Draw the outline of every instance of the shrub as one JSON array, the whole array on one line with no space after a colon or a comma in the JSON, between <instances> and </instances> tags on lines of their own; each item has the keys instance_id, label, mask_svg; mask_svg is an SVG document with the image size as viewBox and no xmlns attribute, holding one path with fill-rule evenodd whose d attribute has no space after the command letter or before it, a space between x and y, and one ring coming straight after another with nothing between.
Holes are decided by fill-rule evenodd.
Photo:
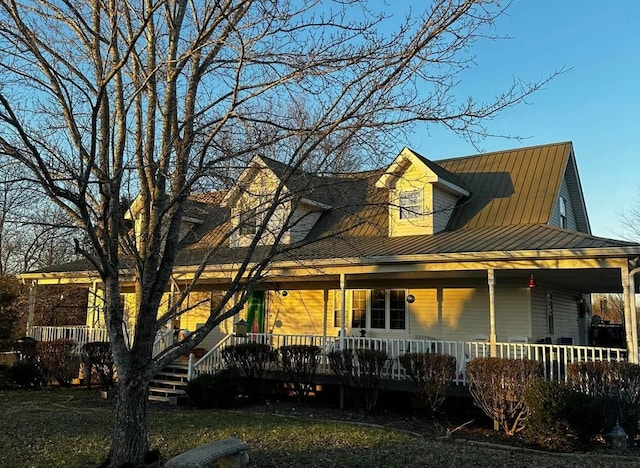
<instances>
[{"instance_id":1,"label":"shrub","mask_svg":"<svg viewBox=\"0 0 640 468\"><path fill-rule=\"evenodd\" d=\"M400 356L400 362L409 375L416 389L418 404L422 407L426 408L431 414L435 414L439 410L447 395L455 370L455 357L447 355L422 353L408 353Z\"/></svg>"},{"instance_id":2,"label":"shrub","mask_svg":"<svg viewBox=\"0 0 640 468\"><path fill-rule=\"evenodd\" d=\"M37 343L36 348L37 354L40 360L47 382L55 379L60 386L66 387L70 386L72 379L78 375L78 364L72 355L75 344L74 340L63 339Z\"/></svg>"},{"instance_id":3,"label":"shrub","mask_svg":"<svg viewBox=\"0 0 640 468\"><path fill-rule=\"evenodd\" d=\"M384 381L388 372L388 355L385 351L362 348L354 352L348 348L341 351L334 351L328 354L330 368L339 378L352 401L362 410L368 413L375 407Z\"/></svg>"},{"instance_id":4,"label":"shrub","mask_svg":"<svg viewBox=\"0 0 640 468\"><path fill-rule=\"evenodd\" d=\"M604 362L585 362L568 364L568 378L575 388L584 394L592 397L599 402L604 402L605 413L602 420L603 431L609 431L617 422L624 428L631 441L637 432L637 425L640 418L640 366L626 362Z\"/></svg>"},{"instance_id":5,"label":"shrub","mask_svg":"<svg viewBox=\"0 0 640 468\"><path fill-rule=\"evenodd\" d=\"M525 390L524 396L525 402L530 411L524 434L528 441L548 450L563 451L571 451L587 448L594 436L601 431L604 412L604 406L602 400L585 394L578 391L569 384L539 379Z\"/></svg>"},{"instance_id":6,"label":"shrub","mask_svg":"<svg viewBox=\"0 0 640 468\"><path fill-rule=\"evenodd\" d=\"M230 408L235 404L238 393L238 385L237 374L234 370L226 369L214 374L202 374L188 382L187 387L187 393L192 404L198 408L211 408L215 407L222 408Z\"/></svg>"},{"instance_id":7,"label":"shrub","mask_svg":"<svg viewBox=\"0 0 640 468\"><path fill-rule=\"evenodd\" d=\"M31 362L18 362L11 367L9 375L11 384L17 388L38 390L42 388L46 382L42 369L36 359Z\"/></svg>"},{"instance_id":8,"label":"shrub","mask_svg":"<svg viewBox=\"0 0 640 468\"><path fill-rule=\"evenodd\" d=\"M282 369L287 380L292 383L294 395L300 400L307 397L319 362L320 350L319 346L301 345L294 345L290 346L284 346L279 349L281 360Z\"/></svg>"},{"instance_id":9,"label":"shrub","mask_svg":"<svg viewBox=\"0 0 640 468\"><path fill-rule=\"evenodd\" d=\"M276 353L271 346L265 344L249 342L225 347L221 351L221 355L227 369L231 369L244 379L246 384L245 388L246 392L252 396L256 396L261 390L263 386L263 380L271 365L276 359Z\"/></svg>"},{"instance_id":10,"label":"shrub","mask_svg":"<svg viewBox=\"0 0 640 468\"><path fill-rule=\"evenodd\" d=\"M513 435L520 431L524 428L526 419L529 414L529 410L524 401L524 391L543 372L540 363L524 359L482 358L475 358L467 364L467 374L469 381L469 388L475 403L486 415L494 420L504 431L508 435Z\"/></svg>"},{"instance_id":11,"label":"shrub","mask_svg":"<svg viewBox=\"0 0 640 468\"><path fill-rule=\"evenodd\" d=\"M108 342L91 342L83 345L83 359L85 363L87 387L90 388L94 372L98 378L103 389L107 390L113 387L115 383L115 369L113 356L110 343Z\"/></svg>"},{"instance_id":12,"label":"shrub","mask_svg":"<svg viewBox=\"0 0 640 468\"><path fill-rule=\"evenodd\" d=\"M0 363L0 390L9 389L12 383L11 367Z\"/></svg>"}]
</instances>

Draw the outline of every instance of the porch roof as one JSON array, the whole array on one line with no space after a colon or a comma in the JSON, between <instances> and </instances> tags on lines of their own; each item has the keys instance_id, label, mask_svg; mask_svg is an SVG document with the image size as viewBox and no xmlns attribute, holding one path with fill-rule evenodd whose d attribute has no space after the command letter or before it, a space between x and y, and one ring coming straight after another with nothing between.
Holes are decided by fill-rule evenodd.
<instances>
[{"instance_id":1,"label":"porch roof","mask_svg":"<svg viewBox=\"0 0 640 468\"><path fill-rule=\"evenodd\" d=\"M442 232L431 235L419 235L390 238L385 236L371 237L333 237L295 246L283 246L283 250L274 259L275 264L280 262L303 261L308 264L343 259L358 259L358 263L371 265L391 259L396 262L410 261L415 262L418 256L422 262L428 263L431 256L451 255L451 259L471 255L475 261L526 257L530 259L556 257L596 258L607 257L632 257L640 255L640 244L604 238L541 224L529 225L495 226ZM41 275L58 274L68 275L79 272L89 272L93 270L85 259L51 267L21 275L25 278L36 278ZM224 247L209 256L208 265L228 265L241 261L248 252L246 248L232 248ZM209 252L205 249L184 249L178 255L175 267L197 267ZM253 254L253 260L258 261L268 254L272 246L259 246Z\"/></svg>"}]
</instances>

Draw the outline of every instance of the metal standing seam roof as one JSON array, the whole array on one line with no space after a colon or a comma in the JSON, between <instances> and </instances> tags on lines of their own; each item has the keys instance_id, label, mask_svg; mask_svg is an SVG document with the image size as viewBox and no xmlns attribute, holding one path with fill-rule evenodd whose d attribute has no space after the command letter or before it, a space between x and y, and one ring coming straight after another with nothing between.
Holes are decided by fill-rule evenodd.
<instances>
[{"instance_id":1,"label":"metal standing seam roof","mask_svg":"<svg viewBox=\"0 0 640 468\"><path fill-rule=\"evenodd\" d=\"M550 250L557 249L572 250L635 247L640 252L640 244L597 237L585 233L548 226L572 150L572 144L568 142L449 159L436 162L443 168L441 175L469 190L472 196L458 205L446 230L432 235L414 235L388 238L388 191L377 187L375 182L387 168L326 179L321 198L330 202L334 208L323 213L300 246L285 246L286 253L280 253L276 260L322 260L342 258L365 258L441 254ZM223 193L197 194L190 198L201 213L202 203L210 207L203 223L196 226L187 234L175 266L198 266L212 245L221 244L208 264L228 264L242 260L247 253L247 248L230 248L224 237L229 227L230 210L219 206ZM89 264L85 260L40 270L41 273L87 271ZM304 173L300 171L289 183L309 189L309 183L320 184L320 176L303 177ZM270 247L260 247L252 254L255 260L261 258ZM287 166L270 159L269 166L280 172ZM426 160L430 167L436 163Z\"/></svg>"},{"instance_id":2,"label":"metal standing seam roof","mask_svg":"<svg viewBox=\"0 0 640 468\"><path fill-rule=\"evenodd\" d=\"M571 143L567 142L470 156L439 161L436 163L461 178L472 193L471 198L457 210L450 222L448 229L475 228L475 227L549 223L552 215L572 147Z\"/></svg>"}]
</instances>

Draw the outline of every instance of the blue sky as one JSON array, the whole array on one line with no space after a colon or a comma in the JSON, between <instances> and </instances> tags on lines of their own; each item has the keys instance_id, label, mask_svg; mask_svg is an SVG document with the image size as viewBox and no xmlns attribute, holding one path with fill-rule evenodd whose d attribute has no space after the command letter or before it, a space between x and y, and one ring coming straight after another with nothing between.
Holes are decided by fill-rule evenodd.
<instances>
[{"instance_id":1,"label":"blue sky","mask_svg":"<svg viewBox=\"0 0 640 468\"><path fill-rule=\"evenodd\" d=\"M498 20L496 33L512 37L507 40L481 42L474 50L478 67L468 74L460 94L489 98L510 84L513 76L532 81L563 67L571 68L524 103L508 110L488 123L489 132L496 134L507 134L522 137L523 141L489 138L480 143L481 150L490 151L571 140L573 144L593 233L600 236L620 238L625 231L619 214L640 196L640 0L610 0L606 2L595 0L515 0L505 15ZM473 146L450 132L440 129L417 127L406 144L431 160L477 153Z\"/></svg>"}]
</instances>

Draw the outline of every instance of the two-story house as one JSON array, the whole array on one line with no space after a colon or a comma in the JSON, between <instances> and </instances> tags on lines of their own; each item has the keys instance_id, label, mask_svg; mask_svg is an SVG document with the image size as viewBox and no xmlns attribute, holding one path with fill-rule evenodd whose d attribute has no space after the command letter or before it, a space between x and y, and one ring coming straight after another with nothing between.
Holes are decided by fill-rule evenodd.
<instances>
[{"instance_id":1,"label":"two-story house","mask_svg":"<svg viewBox=\"0 0 640 468\"><path fill-rule=\"evenodd\" d=\"M356 346L363 342L388 349L393 356L410 349L446 352L457 356L460 370L471 355L525 356L536 359L621 359L638 360L633 274L640 251L639 244L592 236L572 144L567 142L433 161L405 147L388 167L358 173L322 175L296 169L266 157L255 156L237 180L236 186L227 192L192 195L185 223L183 246L177 261L171 286L174 292L190 281L205 252L213 246L223 247L209 262L174 327L192 332L206 319L213 301L219 296L235 264L242 258L261 226L265 226L254 253L263 256L275 242L292 248L276 256L242 316L256 336L268 337L271 343L315 342L325 347ZM590 341L590 292L624 292L627 349L603 349ZM21 275L25 280L40 283L83 283L92 291L85 328L100 329L103 325L100 304L100 281L81 261ZM208 350L232 340L235 318L222 323L202 344ZM124 282L123 307L135 300Z\"/></svg>"}]
</instances>

